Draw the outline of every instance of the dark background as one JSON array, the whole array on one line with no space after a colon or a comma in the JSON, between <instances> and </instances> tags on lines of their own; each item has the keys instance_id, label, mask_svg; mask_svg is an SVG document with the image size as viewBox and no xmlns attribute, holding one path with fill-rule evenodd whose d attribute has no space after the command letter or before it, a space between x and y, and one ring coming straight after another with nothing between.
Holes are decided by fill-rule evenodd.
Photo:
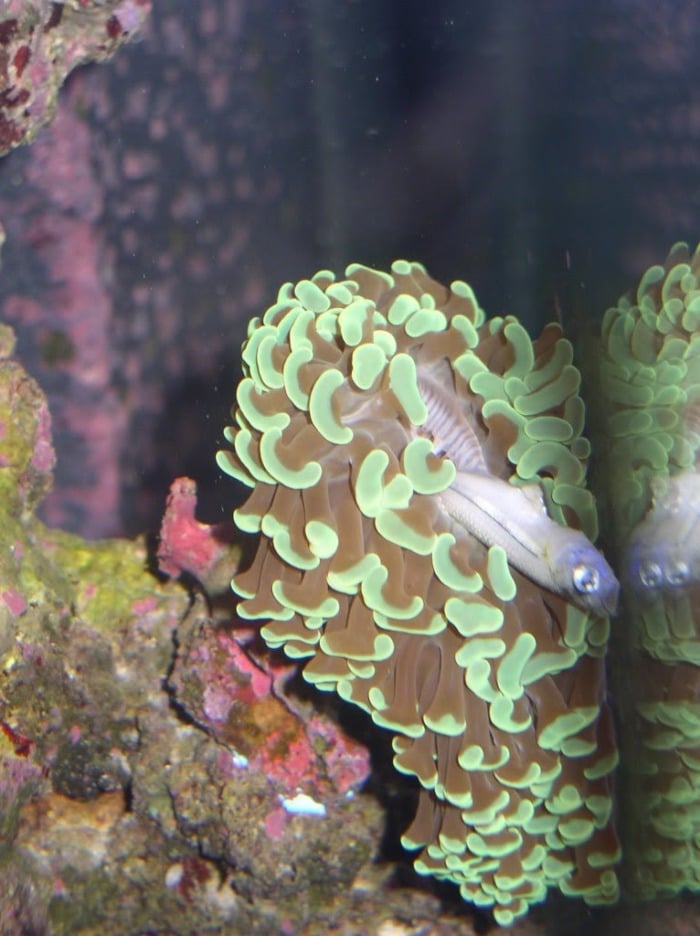
<instances>
[{"instance_id":1,"label":"dark background","mask_svg":"<svg viewBox=\"0 0 700 936\"><path fill-rule=\"evenodd\" d=\"M54 492L44 509L48 520L94 537L156 528L170 480L184 473L198 479L202 519L227 517L237 495L230 481L219 477L213 461L237 380L239 351L248 320L273 302L280 283L329 267L340 273L351 260L385 268L396 257L421 260L438 280L468 279L489 315L515 313L533 333L552 318L560 317L575 340L593 329L604 310L677 240L697 241L700 210L700 102L695 94L700 70L700 11L697 4L592 0L432 0L309 0L302 4L272 0L157 1L148 32L105 65L87 67L72 76L62 95L58 119L32 147L16 151L0 164L0 212L9 236L3 252L1 315L18 329L20 358L49 394L59 461ZM101 377L86 380L80 323L90 315L84 299L80 314L72 297L88 275L101 290ZM88 225L98 258L88 272L72 263L77 251L66 241L65 276L55 274L57 243L71 222ZM29 315L18 297L35 299L42 315ZM100 481L114 496L90 498ZM101 417L101 448L92 445Z\"/></svg>"}]
</instances>

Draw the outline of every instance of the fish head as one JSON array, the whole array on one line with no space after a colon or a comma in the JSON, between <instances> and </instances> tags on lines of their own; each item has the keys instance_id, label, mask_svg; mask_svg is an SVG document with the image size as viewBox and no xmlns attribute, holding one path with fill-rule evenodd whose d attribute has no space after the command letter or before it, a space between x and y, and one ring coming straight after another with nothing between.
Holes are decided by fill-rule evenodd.
<instances>
[{"instance_id":1,"label":"fish head","mask_svg":"<svg viewBox=\"0 0 700 936\"><path fill-rule=\"evenodd\" d=\"M678 592L690 584L691 576L691 569L689 564L672 542L658 540L654 538L635 537L630 543L625 558L625 579L637 596L649 598L664 592Z\"/></svg>"},{"instance_id":2,"label":"fish head","mask_svg":"<svg viewBox=\"0 0 700 936\"><path fill-rule=\"evenodd\" d=\"M559 567L557 578L560 583L563 594L575 605L597 616L615 615L617 609L620 587L617 578L601 552L588 542L577 542L560 554L558 563Z\"/></svg>"}]
</instances>

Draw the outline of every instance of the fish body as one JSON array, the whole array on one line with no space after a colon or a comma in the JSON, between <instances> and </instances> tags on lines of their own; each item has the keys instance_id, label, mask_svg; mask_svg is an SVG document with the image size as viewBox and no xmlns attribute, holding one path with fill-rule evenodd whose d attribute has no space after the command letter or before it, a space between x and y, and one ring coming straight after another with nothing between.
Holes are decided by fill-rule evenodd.
<instances>
[{"instance_id":1,"label":"fish body","mask_svg":"<svg viewBox=\"0 0 700 936\"><path fill-rule=\"evenodd\" d=\"M581 608L599 616L615 613L619 595L619 583L604 557L581 531L560 525L548 515L542 490L538 484L517 487L502 479L479 473L459 471L451 486L440 495L442 505L453 521L487 546L498 545L505 549L509 561L514 567L546 589L562 595Z\"/></svg>"},{"instance_id":2,"label":"fish body","mask_svg":"<svg viewBox=\"0 0 700 936\"><path fill-rule=\"evenodd\" d=\"M625 559L625 579L638 596L651 597L656 594L679 592L700 580L700 474L695 470L688 470L672 477L658 478L652 482L652 507L633 531L628 542Z\"/></svg>"},{"instance_id":3,"label":"fish body","mask_svg":"<svg viewBox=\"0 0 700 936\"><path fill-rule=\"evenodd\" d=\"M435 366L429 371L418 371L418 386L429 416L423 428L432 439L435 452L449 457L458 472L450 487L439 495L442 507L456 525L463 528L486 546L498 545L504 548L510 563L518 570L546 589L562 595L584 610L602 616L616 612L620 585L605 559L581 531L560 525L549 516L541 487L537 484L515 486L489 472L478 433L451 388L452 376Z\"/></svg>"}]
</instances>

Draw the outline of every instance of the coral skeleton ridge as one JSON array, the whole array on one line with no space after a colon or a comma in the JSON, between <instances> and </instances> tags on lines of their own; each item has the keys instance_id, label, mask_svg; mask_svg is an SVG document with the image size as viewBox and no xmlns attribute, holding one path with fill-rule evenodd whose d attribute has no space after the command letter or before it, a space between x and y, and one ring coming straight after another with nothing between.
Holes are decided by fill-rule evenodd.
<instances>
[{"instance_id":1,"label":"coral skeleton ridge","mask_svg":"<svg viewBox=\"0 0 700 936\"><path fill-rule=\"evenodd\" d=\"M611 613L617 602L618 581L593 543L597 535L596 503L584 484L590 446L583 434L584 412L571 346L557 325L548 325L534 342L512 315L487 320L471 288L461 280L442 287L418 264L396 260L388 274L353 263L340 281L329 271L281 288L276 303L250 324L243 350L244 375L226 437L232 448L217 455L221 468L253 490L233 516L240 529L260 536L255 559L234 581L241 618L266 621L261 632L268 645L304 662L304 677L321 690L334 690L392 733L395 768L418 778L422 788L417 814L402 838L406 847L421 849L414 863L419 872L457 882L465 899L492 909L498 922L508 924L554 888L597 905L616 901L619 846L612 824L611 774L618 760L605 692L604 661Z\"/></svg>"}]
</instances>

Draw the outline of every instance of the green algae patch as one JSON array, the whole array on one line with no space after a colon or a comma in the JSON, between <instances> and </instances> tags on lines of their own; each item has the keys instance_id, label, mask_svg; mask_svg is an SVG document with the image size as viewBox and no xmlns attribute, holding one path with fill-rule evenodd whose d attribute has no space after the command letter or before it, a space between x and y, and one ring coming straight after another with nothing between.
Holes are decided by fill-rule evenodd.
<instances>
[{"instance_id":1,"label":"green algae patch","mask_svg":"<svg viewBox=\"0 0 700 936\"><path fill-rule=\"evenodd\" d=\"M134 542L117 539L87 542L77 536L61 531L47 531L46 544L53 560L72 587L75 612L82 622L98 631L115 631L123 627L128 620L141 613L149 606L154 607L163 597L182 592L176 584L159 582L148 569L148 558L145 540L139 539Z\"/></svg>"},{"instance_id":2,"label":"green algae patch","mask_svg":"<svg viewBox=\"0 0 700 936\"><path fill-rule=\"evenodd\" d=\"M0 502L4 513L18 518L30 514L50 487L55 458L50 435L50 418L46 401L39 387L15 361L0 359Z\"/></svg>"}]
</instances>

